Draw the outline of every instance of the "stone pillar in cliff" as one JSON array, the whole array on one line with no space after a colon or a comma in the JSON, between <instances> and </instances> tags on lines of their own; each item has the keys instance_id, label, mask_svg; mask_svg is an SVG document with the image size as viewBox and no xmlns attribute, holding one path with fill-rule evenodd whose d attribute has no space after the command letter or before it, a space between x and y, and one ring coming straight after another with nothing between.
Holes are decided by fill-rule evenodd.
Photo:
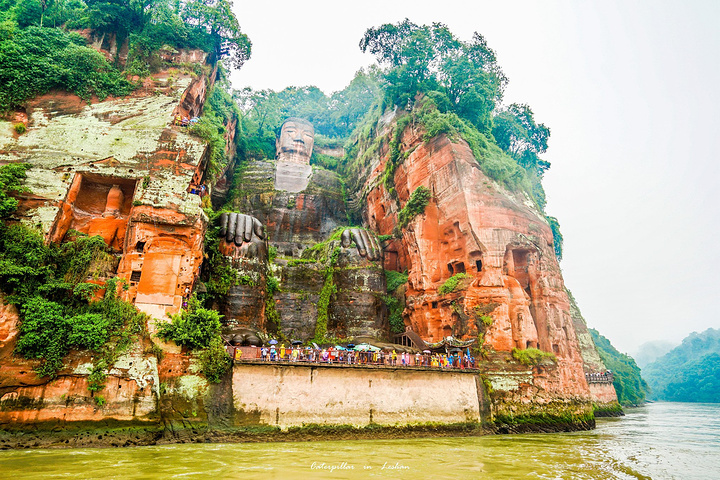
<instances>
[{"instance_id":1,"label":"stone pillar in cliff","mask_svg":"<svg viewBox=\"0 0 720 480\"><path fill-rule=\"evenodd\" d=\"M237 283L231 287L220 307L220 313L224 315L225 333L229 335L243 333L246 329L265 331L264 315L268 261L267 239L264 227L259 220L252 216L234 212L221 214L220 223L220 236L219 249L222 254L230 258L232 267L237 275Z\"/></svg>"}]
</instances>

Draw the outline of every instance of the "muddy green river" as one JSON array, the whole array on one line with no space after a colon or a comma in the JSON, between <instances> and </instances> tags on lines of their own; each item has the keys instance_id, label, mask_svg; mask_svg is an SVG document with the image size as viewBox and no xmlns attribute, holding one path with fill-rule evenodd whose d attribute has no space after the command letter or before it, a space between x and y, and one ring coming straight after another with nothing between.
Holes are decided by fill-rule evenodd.
<instances>
[{"instance_id":1,"label":"muddy green river","mask_svg":"<svg viewBox=\"0 0 720 480\"><path fill-rule=\"evenodd\" d=\"M395 440L324 441L299 443L233 444L190 444L127 448L0 451L0 479L55 479L59 478L130 479L178 478L245 479L362 479L383 478L394 479L553 478L582 479L638 478L669 479L720 479L720 404L657 403L627 411L625 418L598 419L598 428L592 431L571 433Z\"/></svg>"}]
</instances>

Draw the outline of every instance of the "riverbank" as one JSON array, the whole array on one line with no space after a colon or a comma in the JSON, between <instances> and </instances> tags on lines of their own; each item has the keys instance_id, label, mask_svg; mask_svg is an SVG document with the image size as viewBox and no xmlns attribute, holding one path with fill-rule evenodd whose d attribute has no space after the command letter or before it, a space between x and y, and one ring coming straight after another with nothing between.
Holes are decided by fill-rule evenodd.
<instances>
[{"instance_id":1,"label":"riverbank","mask_svg":"<svg viewBox=\"0 0 720 480\"><path fill-rule=\"evenodd\" d=\"M0 430L0 450L23 449L100 448L134 447L194 443L198 444L265 443L336 441L382 439L402 439L444 437L474 437L487 435L529 433L552 433L588 430L595 427L595 422L570 422L558 419L532 422L508 424L502 421L485 425L473 422L449 424L432 423L411 425L369 425L362 427L350 425L322 425L316 424L289 428L285 430L275 427L262 426L225 429L213 429L209 428L173 430L158 426L137 426L109 425L105 427L97 426L67 426L61 429L38 428L31 431L18 430L14 431Z\"/></svg>"},{"instance_id":2,"label":"riverbank","mask_svg":"<svg viewBox=\"0 0 720 480\"><path fill-rule=\"evenodd\" d=\"M220 383L211 384L203 377L193 373L193 364L182 356L165 360L167 372L161 372L158 388L128 389L128 382L111 382L102 392L106 401L100 403L93 396L65 395L64 385L74 385L78 393L85 376L77 374L52 380L43 391L41 402L19 394L6 395L0 403L0 449L145 446L178 443L285 442L316 440L474 436L500 433L549 432L586 430L594 427L593 406L589 399L561 395L544 388L554 366L532 368L503 361L494 370L444 369L421 366L390 366L299 363L237 362Z\"/></svg>"}]
</instances>

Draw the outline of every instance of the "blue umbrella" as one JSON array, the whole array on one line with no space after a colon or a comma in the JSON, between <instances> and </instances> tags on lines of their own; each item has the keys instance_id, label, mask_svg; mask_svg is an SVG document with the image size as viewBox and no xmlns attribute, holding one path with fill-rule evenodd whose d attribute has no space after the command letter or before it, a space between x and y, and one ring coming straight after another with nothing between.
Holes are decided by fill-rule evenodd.
<instances>
[{"instance_id":1,"label":"blue umbrella","mask_svg":"<svg viewBox=\"0 0 720 480\"><path fill-rule=\"evenodd\" d=\"M274 345L278 343L278 341L274 339L270 340L269 343L270 345Z\"/></svg>"}]
</instances>

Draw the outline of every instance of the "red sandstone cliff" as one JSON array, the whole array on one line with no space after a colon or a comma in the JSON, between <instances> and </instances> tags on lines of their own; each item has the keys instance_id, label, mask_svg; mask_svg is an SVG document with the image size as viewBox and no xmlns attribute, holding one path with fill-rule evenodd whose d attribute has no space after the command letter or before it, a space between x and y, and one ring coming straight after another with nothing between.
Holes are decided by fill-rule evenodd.
<instances>
[{"instance_id":1,"label":"red sandstone cliff","mask_svg":"<svg viewBox=\"0 0 720 480\"><path fill-rule=\"evenodd\" d=\"M388 241L385 252L385 269L408 270L409 279L403 316L407 328L417 333L426 341L438 341L449 335L466 339L475 338L483 328L480 316L489 315L493 320L484 335L485 347L498 352L509 352L513 349L537 348L556 354L558 367L550 375L536 375L536 382L549 392L566 396L588 397L590 392L583 373L583 364L560 269L554 253L552 232L544 217L525 194L509 191L485 175L465 141L453 142L444 134L424 142L424 127L412 123L402 132L400 162L393 175L397 202L381 180L389 154L388 143L393 133L393 122L386 116L378 125L378 130L386 139L368 165L361 169L360 200L364 203L363 216L371 228L381 234L392 234L397 224L397 214L415 189L422 186L430 190L432 197L423 214L416 217L402 232L401 238ZM469 275L454 292L445 295L439 294L439 287L457 272Z\"/></svg>"}]
</instances>

